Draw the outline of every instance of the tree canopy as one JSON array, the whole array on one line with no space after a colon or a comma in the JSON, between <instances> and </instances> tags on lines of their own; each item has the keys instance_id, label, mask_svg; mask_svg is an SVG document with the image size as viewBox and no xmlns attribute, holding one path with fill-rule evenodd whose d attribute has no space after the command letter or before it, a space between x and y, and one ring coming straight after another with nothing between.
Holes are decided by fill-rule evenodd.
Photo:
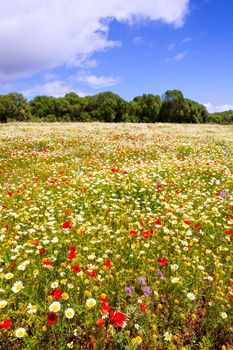
<instances>
[{"instance_id":1,"label":"tree canopy","mask_svg":"<svg viewBox=\"0 0 233 350\"><path fill-rule=\"evenodd\" d=\"M12 121L34 121L53 122L57 121L88 122L94 121L107 122L127 122L150 123L158 122L181 123L211 123L228 124L233 123L233 111L209 114L205 106L185 97L180 90L172 89L174 90L167 90L161 98L157 95L149 94L145 94L134 97L132 101L128 102L118 95L110 91L102 92L92 96L80 97L74 92L67 93L64 97L42 96L37 96L29 101L20 93L14 92L0 96L0 122L4 123Z\"/></svg>"}]
</instances>

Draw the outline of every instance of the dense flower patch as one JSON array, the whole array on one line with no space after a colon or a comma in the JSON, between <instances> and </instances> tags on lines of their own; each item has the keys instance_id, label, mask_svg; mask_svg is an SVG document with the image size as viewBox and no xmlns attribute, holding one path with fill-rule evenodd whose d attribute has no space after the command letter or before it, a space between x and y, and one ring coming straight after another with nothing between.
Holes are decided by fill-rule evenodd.
<instances>
[{"instance_id":1,"label":"dense flower patch","mask_svg":"<svg viewBox=\"0 0 233 350\"><path fill-rule=\"evenodd\" d=\"M233 237L232 162L232 127L211 126L67 124L42 125L13 124L0 127L0 246L0 349L174 349L230 349L233 345L233 294L232 241Z\"/></svg>"}]
</instances>

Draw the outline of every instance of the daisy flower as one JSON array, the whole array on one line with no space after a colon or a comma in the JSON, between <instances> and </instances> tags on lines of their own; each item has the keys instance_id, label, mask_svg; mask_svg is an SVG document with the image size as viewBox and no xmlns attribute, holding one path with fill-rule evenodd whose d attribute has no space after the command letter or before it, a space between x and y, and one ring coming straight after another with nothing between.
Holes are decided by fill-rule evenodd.
<instances>
[{"instance_id":1,"label":"daisy flower","mask_svg":"<svg viewBox=\"0 0 233 350\"><path fill-rule=\"evenodd\" d=\"M23 338L26 334L26 329L21 327L19 328L15 331L15 336L18 338Z\"/></svg>"},{"instance_id":2,"label":"daisy flower","mask_svg":"<svg viewBox=\"0 0 233 350\"><path fill-rule=\"evenodd\" d=\"M71 319L74 317L75 313L75 311L71 308L69 308L65 310L65 314L66 318Z\"/></svg>"},{"instance_id":3,"label":"daisy flower","mask_svg":"<svg viewBox=\"0 0 233 350\"><path fill-rule=\"evenodd\" d=\"M96 300L93 298L88 298L86 302L86 306L89 308L91 308L95 306L96 304Z\"/></svg>"},{"instance_id":4,"label":"daisy flower","mask_svg":"<svg viewBox=\"0 0 233 350\"><path fill-rule=\"evenodd\" d=\"M61 307L61 304L58 302L57 301L53 302L49 307L49 311L51 312L54 312L55 313L59 311Z\"/></svg>"},{"instance_id":5,"label":"daisy flower","mask_svg":"<svg viewBox=\"0 0 233 350\"><path fill-rule=\"evenodd\" d=\"M15 282L12 288L12 291L15 293L19 293L24 287L22 282L20 281L16 281L18 282Z\"/></svg>"}]
</instances>

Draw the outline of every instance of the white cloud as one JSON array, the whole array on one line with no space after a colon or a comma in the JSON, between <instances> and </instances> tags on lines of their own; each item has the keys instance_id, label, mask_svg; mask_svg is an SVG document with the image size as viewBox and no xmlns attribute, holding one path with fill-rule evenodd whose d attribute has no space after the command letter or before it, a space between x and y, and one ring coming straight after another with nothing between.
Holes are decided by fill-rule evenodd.
<instances>
[{"instance_id":1,"label":"white cloud","mask_svg":"<svg viewBox=\"0 0 233 350\"><path fill-rule=\"evenodd\" d=\"M181 61L182 60L187 56L188 52L189 51L183 51L185 52L181 52L177 54L173 57L173 60L177 61Z\"/></svg>"},{"instance_id":2,"label":"white cloud","mask_svg":"<svg viewBox=\"0 0 233 350\"><path fill-rule=\"evenodd\" d=\"M119 42L109 40L109 27L113 19L133 23L137 21L148 19L154 21L159 20L176 27L181 26L188 12L189 0L73 0L1 0L0 5L0 45L1 49L0 62L0 80L5 81L13 80L25 76L29 76L44 69L54 68L64 64L76 66L80 64L80 57L86 58L90 64L96 64L91 59L91 55L95 52L119 46Z\"/></svg>"},{"instance_id":3,"label":"white cloud","mask_svg":"<svg viewBox=\"0 0 233 350\"><path fill-rule=\"evenodd\" d=\"M209 113L221 112L231 110L233 110L233 104L226 104L218 106L214 106L213 104L209 103L205 103L204 105L207 109Z\"/></svg>"},{"instance_id":4,"label":"white cloud","mask_svg":"<svg viewBox=\"0 0 233 350\"><path fill-rule=\"evenodd\" d=\"M89 85L95 89L103 88L113 86L119 83L120 81L120 77L111 77L99 76L87 74L88 75L83 74L77 77L78 81L83 82Z\"/></svg>"},{"instance_id":5,"label":"white cloud","mask_svg":"<svg viewBox=\"0 0 233 350\"><path fill-rule=\"evenodd\" d=\"M76 93L81 97L82 97L88 94L81 91L79 91L75 90L71 85L65 82L58 80L53 80L55 81L44 82L46 83L35 85L25 90L21 91L27 98L31 98L37 95L44 95L58 97L62 97L67 93L71 92L71 91Z\"/></svg>"},{"instance_id":6,"label":"white cloud","mask_svg":"<svg viewBox=\"0 0 233 350\"><path fill-rule=\"evenodd\" d=\"M141 45L145 43L141 36L136 36L133 41L133 44L138 46Z\"/></svg>"},{"instance_id":7,"label":"white cloud","mask_svg":"<svg viewBox=\"0 0 233 350\"><path fill-rule=\"evenodd\" d=\"M192 38L191 37L187 37L183 39L180 43L180 45L183 45L184 44L192 41Z\"/></svg>"}]
</instances>

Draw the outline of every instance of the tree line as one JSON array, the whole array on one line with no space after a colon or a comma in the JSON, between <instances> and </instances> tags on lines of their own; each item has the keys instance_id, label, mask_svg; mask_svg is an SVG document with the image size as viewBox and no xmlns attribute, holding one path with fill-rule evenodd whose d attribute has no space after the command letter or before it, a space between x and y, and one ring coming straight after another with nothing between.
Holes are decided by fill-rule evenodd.
<instances>
[{"instance_id":1,"label":"tree line","mask_svg":"<svg viewBox=\"0 0 233 350\"><path fill-rule=\"evenodd\" d=\"M93 96L80 97L74 92L67 93L64 97L38 96L29 101L20 93L14 92L0 96L0 122L5 123L15 121L54 122L61 122L65 121L78 122L90 122L94 121L109 122L122 122L145 123L163 122L174 123L209 123L228 124L233 123L233 111L209 114L205 106L183 96L182 92L178 90L168 90L162 97L151 94L144 94L140 96L136 96L132 101L128 102L116 94L109 91L99 93Z\"/></svg>"}]
</instances>

